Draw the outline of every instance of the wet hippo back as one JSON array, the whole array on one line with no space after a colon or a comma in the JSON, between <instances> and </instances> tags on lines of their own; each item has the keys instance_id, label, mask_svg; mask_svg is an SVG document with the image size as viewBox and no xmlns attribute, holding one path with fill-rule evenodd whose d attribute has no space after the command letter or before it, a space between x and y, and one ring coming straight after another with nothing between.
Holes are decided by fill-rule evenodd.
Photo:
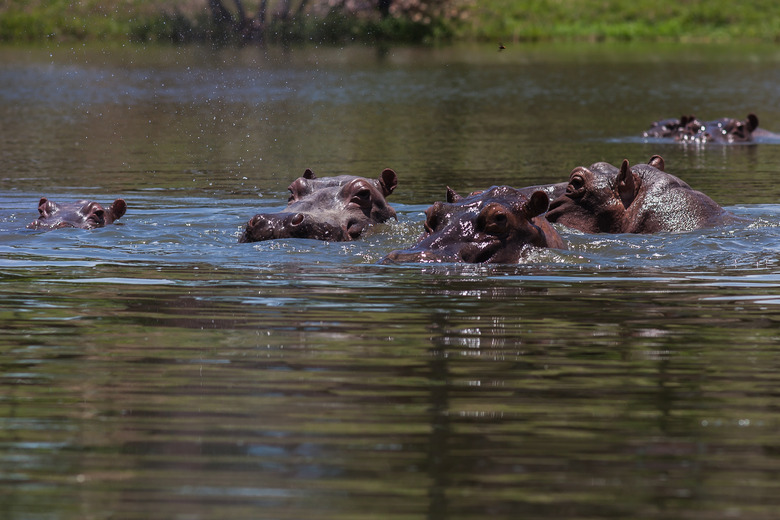
<instances>
[{"instance_id":1,"label":"wet hippo back","mask_svg":"<svg viewBox=\"0 0 780 520\"><path fill-rule=\"evenodd\" d=\"M590 168L578 167L571 172L569 183L565 194L552 201L547 216L548 220L588 233L610 232L615 233L651 233L663 231L676 232L716 226L734 221L736 217L723 209L707 195L692 188L682 180L663 171L665 161L659 156L654 156L649 163L630 167L628 161L624 161L619 169L607 163L594 163Z\"/></svg>"}]
</instances>

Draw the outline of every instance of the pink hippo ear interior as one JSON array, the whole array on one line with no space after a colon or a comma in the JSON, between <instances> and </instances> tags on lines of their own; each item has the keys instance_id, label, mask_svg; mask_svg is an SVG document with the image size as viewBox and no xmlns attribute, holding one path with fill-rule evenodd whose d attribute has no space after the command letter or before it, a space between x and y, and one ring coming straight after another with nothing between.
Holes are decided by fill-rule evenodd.
<instances>
[{"instance_id":1,"label":"pink hippo ear interior","mask_svg":"<svg viewBox=\"0 0 780 520\"><path fill-rule=\"evenodd\" d=\"M540 190L533 193L528 201L523 206L522 210L529 220L546 212L549 206L549 196L543 191Z\"/></svg>"},{"instance_id":2,"label":"pink hippo ear interior","mask_svg":"<svg viewBox=\"0 0 780 520\"><path fill-rule=\"evenodd\" d=\"M665 163L663 159L660 155L653 155L647 164L655 168L662 171L665 171Z\"/></svg>"},{"instance_id":3,"label":"pink hippo ear interior","mask_svg":"<svg viewBox=\"0 0 780 520\"><path fill-rule=\"evenodd\" d=\"M460 195L454 190L448 186L447 185L447 190L446 199L448 203L455 203L461 200L462 196Z\"/></svg>"},{"instance_id":4,"label":"pink hippo ear interior","mask_svg":"<svg viewBox=\"0 0 780 520\"><path fill-rule=\"evenodd\" d=\"M122 199L116 199L110 207L109 206L108 212L110 221L116 220L122 217L126 212L127 207L126 202Z\"/></svg>"},{"instance_id":5,"label":"pink hippo ear interior","mask_svg":"<svg viewBox=\"0 0 780 520\"><path fill-rule=\"evenodd\" d=\"M305 179L316 179L316 175L314 173L311 169L307 168L304 173L303 176Z\"/></svg>"},{"instance_id":6,"label":"pink hippo ear interior","mask_svg":"<svg viewBox=\"0 0 780 520\"><path fill-rule=\"evenodd\" d=\"M394 191L397 186L398 181L396 173L392 169L388 168L382 171L379 178L379 182L382 188L383 194L386 198Z\"/></svg>"},{"instance_id":7,"label":"pink hippo ear interior","mask_svg":"<svg viewBox=\"0 0 780 520\"><path fill-rule=\"evenodd\" d=\"M638 184L634 175L629 166L629 161L624 159L619 173L617 177L617 187L620 198L624 208L629 208L635 197Z\"/></svg>"}]
</instances>

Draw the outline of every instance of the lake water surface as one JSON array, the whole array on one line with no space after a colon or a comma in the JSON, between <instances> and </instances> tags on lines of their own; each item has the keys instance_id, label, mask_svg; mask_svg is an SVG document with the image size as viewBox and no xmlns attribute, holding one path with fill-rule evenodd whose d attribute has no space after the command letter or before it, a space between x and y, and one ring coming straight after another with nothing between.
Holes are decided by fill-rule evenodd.
<instances>
[{"instance_id":1,"label":"lake water surface","mask_svg":"<svg viewBox=\"0 0 780 520\"><path fill-rule=\"evenodd\" d=\"M780 501L780 144L686 146L647 142L637 137L653 120L693 113L703 119L758 114L762 127L780 132L780 48L773 46L516 45L433 49L122 47L106 49L81 46L0 49L0 515L8 519L135 518L392 519L776 519ZM538 251L528 264L507 266L375 265L388 251L412 244L421 230L422 212L450 186L463 193L497 184L520 186L566 180L572 168L598 161L644 163L655 153L664 156L668 170L746 219L743 224L688 233L646 236L586 235L561 229L569 251ZM298 240L237 244L242 225L256 212L284 207L289 183L308 167L321 175L378 175L385 166L396 170L400 184L390 199L400 218L349 244ZM96 230L27 231L42 195L58 201L126 199L129 211L116 225Z\"/></svg>"}]
</instances>

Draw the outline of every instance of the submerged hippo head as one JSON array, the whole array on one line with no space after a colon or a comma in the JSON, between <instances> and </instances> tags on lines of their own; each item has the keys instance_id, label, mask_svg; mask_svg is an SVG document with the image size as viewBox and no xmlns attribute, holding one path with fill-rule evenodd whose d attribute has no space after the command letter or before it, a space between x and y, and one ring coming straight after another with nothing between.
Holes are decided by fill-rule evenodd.
<instances>
[{"instance_id":1,"label":"submerged hippo head","mask_svg":"<svg viewBox=\"0 0 780 520\"><path fill-rule=\"evenodd\" d=\"M306 238L333 241L350 241L359 237L367 227L396 217L395 211L387 204L386 199L397 187L397 176L392 169L384 169L377 180L345 175L335 177L317 178L311 170L307 169L302 177L295 180L289 187L290 195L287 206L283 212L258 214L249 220L239 242L251 242L287 238Z\"/></svg>"},{"instance_id":2,"label":"submerged hippo head","mask_svg":"<svg viewBox=\"0 0 780 520\"><path fill-rule=\"evenodd\" d=\"M528 197L519 190L508 186L498 186L463 197L448 188L447 203L436 202L426 210L425 232L411 249L392 251L380 263L419 262L515 263L523 259L530 246L560 248L566 248L563 240L542 215L548 209L549 199L545 191L535 191Z\"/></svg>"},{"instance_id":3,"label":"submerged hippo head","mask_svg":"<svg viewBox=\"0 0 780 520\"><path fill-rule=\"evenodd\" d=\"M679 119L667 119L654 122L649 129L643 133L643 137L664 138L670 138L676 141L704 143L708 142L721 143L747 142L752 141L753 135L759 124L758 117L751 113L743 121L731 118L724 118L711 121L700 121L694 115L683 116Z\"/></svg>"},{"instance_id":4,"label":"submerged hippo head","mask_svg":"<svg viewBox=\"0 0 780 520\"><path fill-rule=\"evenodd\" d=\"M97 202L82 200L72 203L65 203L59 204L44 198L40 198L38 210L40 215L36 220L30 223L27 227L33 229L53 229L67 227L72 227L84 229L91 229L111 224L125 214L127 206L123 199L117 199L107 209Z\"/></svg>"},{"instance_id":5,"label":"submerged hippo head","mask_svg":"<svg viewBox=\"0 0 780 520\"><path fill-rule=\"evenodd\" d=\"M705 194L695 190L678 178L665 172L663 159L657 155L652 157L649 163L630 167L626 159L619 168L603 162L593 164L589 168L577 167L571 173L566 193L552 201L547 216L547 220L588 233L608 232L613 233L652 233L662 231L684 231L720 225L729 220L730 215Z\"/></svg>"}]
</instances>

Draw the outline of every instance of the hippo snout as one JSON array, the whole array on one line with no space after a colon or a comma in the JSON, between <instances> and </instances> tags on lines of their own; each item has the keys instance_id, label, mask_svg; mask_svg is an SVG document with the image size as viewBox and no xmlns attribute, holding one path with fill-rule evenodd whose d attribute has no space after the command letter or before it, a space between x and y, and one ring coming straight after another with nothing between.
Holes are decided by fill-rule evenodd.
<instances>
[{"instance_id":1,"label":"hippo snout","mask_svg":"<svg viewBox=\"0 0 780 520\"><path fill-rule=\"evenodd\" d=\"M287 238L295 235L295 230L302 225L306 217L300 213L293 213L291 214L257 214L248 221L246 228L239 240L240 243L244 243L262 241L281 238Z\"/></svg>"}]
</instances>

